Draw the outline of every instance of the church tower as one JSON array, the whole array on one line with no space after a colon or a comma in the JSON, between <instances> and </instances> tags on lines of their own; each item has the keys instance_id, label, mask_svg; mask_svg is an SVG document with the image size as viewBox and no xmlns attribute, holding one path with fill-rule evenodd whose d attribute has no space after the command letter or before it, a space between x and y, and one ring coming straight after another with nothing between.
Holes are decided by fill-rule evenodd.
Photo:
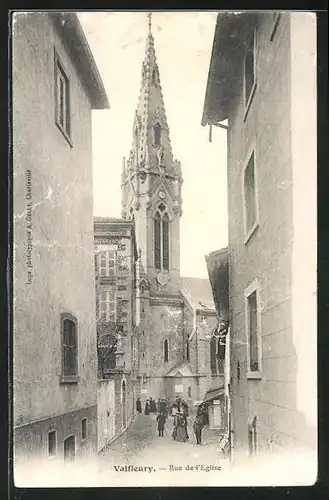
<instances>
[{"instance_id":1,"label":"church tower","mask_svg":"<svg viewBox=\"0 0 329 500\"><path fill-rule=\"evenodd\" d=\"M123 159L122 174L122 217L129 219L134 218L135 222L136 238L140 256L139 266L143 273L151 294L178 294L180 283L180 219L182 212L181 188L182 182L181 163L173 157L160 80L159 68L157 64L153 36L151 26L151 14L148 14L148 31L144 61L142 65L141 80L141 87L137 106L134 117L132 146L127 161Z\"/></svg>"}]
</instances>

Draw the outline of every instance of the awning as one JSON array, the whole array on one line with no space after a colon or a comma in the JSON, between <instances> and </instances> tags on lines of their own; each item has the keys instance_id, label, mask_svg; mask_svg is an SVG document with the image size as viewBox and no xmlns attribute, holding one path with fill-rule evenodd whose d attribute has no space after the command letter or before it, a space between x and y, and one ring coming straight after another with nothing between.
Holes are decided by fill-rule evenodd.
<instances>
[{"instance_id":1,"label":"awning","mask_svg":"<svg viewBox=\"0 0 329 500\"><path fill-rule=\"evenodd\" d=\"M218 388L212 389L207 391L204 397L203 402L209 402L219 398L224 395L224 388L223 386Z\"/></svg>"}]
</instances>

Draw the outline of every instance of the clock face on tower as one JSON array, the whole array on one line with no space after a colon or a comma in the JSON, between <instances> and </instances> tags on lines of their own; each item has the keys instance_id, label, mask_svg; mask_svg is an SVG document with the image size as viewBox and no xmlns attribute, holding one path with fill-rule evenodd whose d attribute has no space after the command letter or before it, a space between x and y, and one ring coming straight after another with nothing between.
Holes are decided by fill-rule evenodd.
<instances>
[{"instance_id":1,"label":"clock face on tower","mask_svg":"<svg viewBox=\"0 0 329 500\"><path fill-rule=\"evenodd\" d=\"M159 197L160 199L164 199L166 196L165 192L162 190L160 190L159 193Z\"/></svg>"}]
</instances>

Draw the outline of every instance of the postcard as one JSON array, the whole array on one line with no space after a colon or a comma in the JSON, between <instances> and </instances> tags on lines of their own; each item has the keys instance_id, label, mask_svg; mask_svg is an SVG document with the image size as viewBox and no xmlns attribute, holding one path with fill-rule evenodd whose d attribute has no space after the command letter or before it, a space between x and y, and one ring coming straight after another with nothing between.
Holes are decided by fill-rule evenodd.
<instances>
[{"instance_id":1,"label":"postcard","mask_svg":"<svg viewBox=\"0 0 329 500\"><path fill-rule=\"evenodd\" d=\"M317 218L316 13L265 11L67 11L14 11L11 18L13 185L13 433L14 483L16 487L287 486L315 484L317 473Z\"/></svg>"}]
</instances>

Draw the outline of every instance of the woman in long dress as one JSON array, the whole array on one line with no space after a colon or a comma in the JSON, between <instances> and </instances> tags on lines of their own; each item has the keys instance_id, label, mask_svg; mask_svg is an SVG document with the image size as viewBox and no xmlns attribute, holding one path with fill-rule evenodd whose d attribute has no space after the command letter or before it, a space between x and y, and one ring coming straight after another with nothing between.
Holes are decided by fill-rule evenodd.
<instances>
[{"instance_id":1,"label":"woman in long dress","mask_svg":"<svg viewBox=\"0 0 329 500\"><path fill-rule=\"evenodd\" d=\"M179 442L186 442L188 438L187 431L187 422L185 417L182 412L181 412L177 414L175 418L176 422L175 429L176 427L175 437L174 439Z\"/></svg>"},{"instance_id":2,"label":"woman in long dress","mask_svg":"<svg viewBox=\"0 0 329 500\"><path fill-rule=\"evenodd\" d=\"M147 400L145 406L144 414L147 415L151 414L150 413L150 407L149 400Z\"/></svg>"}]
</instances>

